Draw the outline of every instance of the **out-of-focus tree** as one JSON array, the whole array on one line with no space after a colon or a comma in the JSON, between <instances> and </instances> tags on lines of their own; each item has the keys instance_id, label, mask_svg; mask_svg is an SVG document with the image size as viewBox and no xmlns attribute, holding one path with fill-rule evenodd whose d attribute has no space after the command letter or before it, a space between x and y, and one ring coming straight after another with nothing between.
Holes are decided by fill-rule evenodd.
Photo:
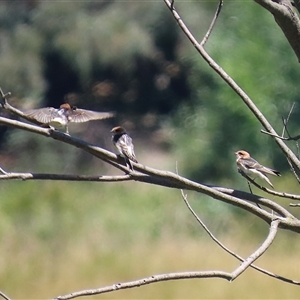
<instances>
[{"instance_id":1,"label":"out-of-focus tree","mask_svg":"<svg viewBox=\"0 0 300 300\"><path fill-rule=\"evenodd\" d=\"M0 21L4 25L0 37L2 41L2 54L0 60L0 65L4 71L0 76L2 85L7 90L14 91L11 102L23 109L44 106L58 107L64 100L83 108L98 110L113 110L118 113L115 122L125 124L132 131L137 130L137 136L140 130L146 130L145 136L151 141L151 131L161 128L163 116L177 109L181 102L191 103L191 87L188 83L191 65L181 54L185 45L183 41L183 35L162 3L152 2L136 2L132 3L108 2L103 3L87 2L57 2L41 1L17 3L13 1L0 4L3 9ZM19 137L17 132L13 135L7 134L5 148L13 152L23 146L33 145L31 155L26 161L31 165L45 159L40 157L43 147L33 135ZM185 8L195 20L199 18L196 8L202 7L200 3L193 3ZM207 9L200 13L204 23L209 21L210 14L205 13L213 6L206 5ZM67 157L71 157L68 149L55 148ZM95 135L94 142L98 141L99 137Z\"/></svg>"}]
</instances>

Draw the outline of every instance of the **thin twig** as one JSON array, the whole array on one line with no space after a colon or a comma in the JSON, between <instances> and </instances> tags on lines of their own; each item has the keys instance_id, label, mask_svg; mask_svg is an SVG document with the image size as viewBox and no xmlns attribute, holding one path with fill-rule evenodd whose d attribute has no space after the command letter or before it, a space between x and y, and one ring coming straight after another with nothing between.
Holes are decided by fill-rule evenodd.
<instances>
[{"instance_id":1,"label":"thin twig","mask_svg":"<svg viewBox=\"0 0 300 300\"><path fill-rule=\"evenodd\" d=\"M10 299L7 295L0 291L0 296L4 298L6 300L10 300Z\"/></svg>"},{"instance_id":2,"label":"thin twig","mask_svg":"<svg viewBox=\"0 0 300 300\"><path fill-rule=\"evenodd\" d=\"M27 180L45 180L68 181L80 181L103 182L113 182L126 181L133 180L130 174L125 175L113 176L101 175L97 176L85 175L61 174L54 174L32 173L26 173L8 172L4 173L6 174L0 175L0 180L18 179L26 181Z\"/></svg>"},{"instance_id":3,"label":"thin twig","mask_svg":"<svg viewBox=\"0 0 300 300\"><path fill-rule=\"evenodd\" d=\"M93 175L95 176L87 175L60 174L35 173L27 173L7 172L3 174L5 175L0 175L0 180L21 180L25 181L30 180L44 180L67 181L77 181L82 182L80 181L97 182L114 182L131 181L135 181L167 187L171 187L169 181L149 175L139 173L139 172L132 171L130 174L114 176L102 175ZM180 188L180 185L173 184L173 188Z\"/></svg>"},{"instance_id":4,"label":"thin twig","mask_svg":"<svg viewBox=\"0 0 300 300\"><path fill-rule=\"evenodd\" d=\"M288 157L287 156L287 160L290 166L291 170L293 173L298 183L300 184L300 179L297 173L296 172L294 167L292 163Z\"/></svg>"},{"instance_id":5,"label":"thin twig","mask_svg":"<svg viewBox=\"0 0 300 300\"><path fill-rule=\"evenodd\" d=\"M196 213L188 202L187 195L186 196L181 188L181 194L184 201L189 210L196 219L198 222L207 233L212 239L215 242L224 250L231 255L239 260L239 261L244 262L244 260L242 257L235 253L218 240L211 232L208 228ZM255 265L251 264L250 267L254 268L256 270L269 276L285 282L291 283L296 285L300 285L300 282L275 274L267 270L261 268Z\"/></svg>"},{"instance_id":6,"label":"thin twig","mask_svg":"<svg viewBox=\"0 0 300 300\"><path fill-rule=\"evenodd\" d=\"M285 130L289 138L291 138L291 136L289 132L287 127L290 117L295 105L295 101L292 105L292 106L290 110L286 119L282 117L283 125L283 131L282 136L284 136L284 132ZM295 143L296 141L296 146L298 158L298 160L300 156L299 145L298 141L296 139Z\"/></svg>"},{"instance_id":7,"label":"thin twig","mask_svg":"<svg viewBox=\"0 0 300 300\"><path fill-rule=\"evenodd\" d=\"M4 106L4 105L7 101L7 97L11 96L11 93L9 92L5 94L0 86L0 91L1 97L3 101L2 103L1 101L1 105Z\"/></svg>"},{"instance_id":8,"label":"thin twig","mask_svg":"<svg viewBox=\"0 0 300 300\"><path fill-rule=\"evenodd\" d=\"M174 8L175 10L174 5L175 0L171 0L171 7L172 11Z\"/></svg>"},{"instance_id":9,"label":"thin twig","mask_svg":"<svg viewBox=\"0 0 300 300\"><path fill-rule=\"evenodd\" d=\"M259 203L259 204L269 208L275 212L280 216L286 218L293 219L297 219L292 214L276 202L266 198L245 192L241 191L238 191L233 189L221 187L212 187L215 189L226 194L230 195L234 195L235 197L240 198L253 203ZM272 214L272 219L270 220L273 220L273 216ZM266 210L261 210L264 211Z\"/></svg>"},{"instance_id":10,"label":"thin twig","mask_svg":"<svg viewBox=\"0 0 300 300\"><path fill-rule=\"evenodd\" d=\"M287 127L288 121L288 119L285 119L283 116L282 119L283 125L282 138L284 135L285 130L289 138L291 138L291 136L289 132Z\"/></svg>"},{"instance_id":11,"label":"thin twig","mask_svg":"<svg viewBox=\"0 0 300 300\"><path fill-rule=\"evenodd\" d=\"M271 133L262 129L259 131L262 132L264 134L277 138L284 141L289 141L293 140L296 141L300 139L300 135L298 135L294 137L282 137L275 133Z\"/></svg>"},{"instance_id":12,"label":"thin twig","mask_svg":"<svg viewBox=\"0 0 300 300\"><path fill-rule=\"evenodd\" d=\"M289 132L288 132L286 124L287 124L286 119L282 116L283 129L282 132L281 136L283 137L284 136L284 132L287 131L287 134L290 138Z\"/></svg>"},{"instance_id":13,"label":"thin twig","mask_svg":"<svg viewBox=\"0 0 300 300\"><path fill-rule=\"evenodd\" d=\"M0 172L5 175L9 174L4 170L4 169L0 167Z\"/></svg>"},{"instance_id":14,"label":"thin twig","mask_svg":"<svg viewBox=\"0 0 300 300\"><path fill-rule=\"evenodd\" d=\"M45 124L41 123L34 119L27 116L20 110L12 106L8 103L7 98L9 96L11 96L11 93L9 92L5 94L4 93L1 87L0 88L0 95L2 99L2 100L1 104L3 108L24 119L34 124L45 127Z\"/></svg>"},{"instance_id":15,"label":"thin twig","mask_svg":"<svg viewBox=\"0 0 300 300\"><path fill-rule=\"evenodd\" d=\"M300 200L300 195L293 194L282 192L278 192L274 190L268 188L260 185L254 180L248 176L243 172L240 169L239 172L248 182L248 183L250 182L255 186L263 191L264 191L275 196L281 197L282 198L286 198L296 200Z\"/></svg>"},{"instance_id":16,"label":"thin twig","mask_svg":"<svg viewBox=\"0 0 300 300\"><path fill-rule=\"evenodd\" d=\"M295 105L295 101L292 105L292 106L288 114L287 119L283 119L284 127L283 126L282 136L284 136L284 133L286 129L288 135L290 136L290 134L288 132L287 128L287 124L290 118L290 117Z\"/></svg>"},{"instance_id":17,"label":"thin twig","mask_svg":"<svg viewBox=\"0 0 300 300\"><path fill-rule=\"evenodd\" d=\"M247 268L265 252L270 246L274 240L276 236L278 229L278 227L281 221L280 219L276 219L272 221L270 228L269 234L261 246L245 260L244 261L232 274L233 278L231 279L233 280L243 273Z\"/></svg>"},{"instance_id":18,"label":"thin twig","mask_svg":"<svg viewBox=\"0 0 300 300\"><path fill-rule=\"evenodd\" d=\"M251 194L253 194L250 183L247 179L247 181L248 187Z\"/></svg>"},{"instance_id":19,"label":"thin twig","mask_svg":"<svg viewBox=\"0 0 300 300\"><path fill-rule=\"evenodd\" d=\"M248 187L251 194L253 194L251 186L249 181L247 180ZM255 204L261 209L262 209L260 205L257 203ZM239 171L240 171L240 170L239 169Z\"/></svg>"},{"instance_id":20,"label":"thin twig","mask_svg":"<svg viewBox=\"0 0 300 300\"><path fill-rule=\"evenodd\" d=\"M119 290L127 289L132 288L139 287L150 284L155 283L174 280L188 279L197 278L221 278L225 279L229 281L232 279L231 273L226 272L222 271L199 271L194 272L188 272L168 273L164 274L154 275L133 281L119 283L104 287L100 288L85 290L80 291L61 296L54 298L57 300L67 300L79 297L92 296L99 295L104 293L113 292Z\"/></svg>"},{"instance_id":21,"label":"thin twig","mask_svg":"<svg viewBox=\"0 0 300 300\"><path fill-rule=\"evenodd\" d=\"M223 4L223 0L220 0L215 14L210 25L208 30L206 34L202 40L200 44L203 48L208 39L212 31L218 17L221 11Z\"/></svg>"},{"instance_id":22,"label":"thin twig","mask_svg":"<svg viewBox=\"0 0 300 300\"><path fill-rule=\"evenodd\" d=\"M280 139L286 141L292 141L290 140L296 141L296 145L298 153L298 158L297 156L298 163L296 160L296 164L294 159L292 159L294 156L294 154L290 151L286 153L286 157L290 159L294 164L295 165L296 165L298 170L300 170L299 161L299 149L298 140L300 139L300 135L298 135L294 137L291 136L287 137L283 137L276 135L278 134L271 133L262 129L260 131L264 134Z\"/></svg>"}]
</instances>

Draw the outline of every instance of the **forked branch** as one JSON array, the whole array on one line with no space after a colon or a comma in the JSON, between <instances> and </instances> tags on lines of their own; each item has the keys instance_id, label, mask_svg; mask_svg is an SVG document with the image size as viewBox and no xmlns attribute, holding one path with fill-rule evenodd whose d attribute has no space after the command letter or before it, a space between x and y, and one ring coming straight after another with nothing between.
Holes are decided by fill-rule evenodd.
<instances>
[{"instance_id":1,"label":"forked branch","mask_svg":"<svg viewBox=\"0 0 300 300\"><path fill-rule=\"evenodd\" d=\"M181 194L184 201L187 207L197 221L207 233L214 242L218 245L225 251L242 262L246 261L242 258L242 257L235 253L218 240L212 233L196 213L188 202L187 195L184 194L183 190L181 190ZM300 285L300 282L275 274L267 270L261 268L251 263L250 267L264 274L279 280L290 283L296 285Z\"/></svg>"},{"instance_id":2,"label":"forked branch","mask_svg":"<svg viewBox=\"0 0 300 300\"><path fill-rule=\"evenodd\" d=\"M223 0L220 0L215 14L212 20L211 25L210 25L208 30L201 42L200 44L203 48L205 44L206 43L213 29L219 15L221 11L223 4Z\"/></svg>"},{"instance_id":3,"label":"forked branch","mask_svg":"<svg viewBox=\"0 0 300 300\"><path fill-rule=\"evenodd\" d=\"M88 296L93 296L118 290L132 288L154 283L166 281L183 279L200 278L220 278L225 279L231 282L237 278L240 275L256 260L269 248L276 236L276 235L280 221L281 220L277 219L271 222L270 231L267 237L262 245L253 253L238 267L232 272L226 272L217 270L213 271L185 272L174 273L170 273L158 275L152 275L152 276L133 281L115 284L113 285L95 289L84 290L57 297L54 299L61 300L68 300L74 298Z\"/></svg>"}]
</instances>

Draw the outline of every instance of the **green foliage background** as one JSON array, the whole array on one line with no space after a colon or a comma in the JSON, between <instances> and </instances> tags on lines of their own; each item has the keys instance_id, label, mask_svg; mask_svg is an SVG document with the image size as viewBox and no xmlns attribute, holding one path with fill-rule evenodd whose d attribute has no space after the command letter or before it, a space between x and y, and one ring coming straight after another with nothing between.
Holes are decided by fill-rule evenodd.
<instances>
[{"instance_id":1,"label":"green foliage background","mask_svg":"<svg viewBox=\"0 0 300 300\"><path fill-rule=\"evenodd\" d=\"M242 102L203 61L181 31L163 2L75 1L6 1L0 3L0 84L4 91L12 91L11 103L22 109L44 106L59 106L64 100L88 109L117 111L117 117L112 120L73 126L70 130L73 135L113 151L109 131L112 126L123 124L133 137L139 162L152 167L174 171L177 160L180 173L194 180L247 190L247 185L236 171L234 151L241 149L248 150L256 159L281 171L284 176L273 180L277 189L297 193L298 187L292 178L287 165L271 138L260 134L261 127ZM0 236L2 241L0 266L1 290L14 298L38 298L52 296L90 287L96 287L159 273L188 270L221 269L231 270L239 264L223 253L207 238L185 207L178 191L134 183L118 184L42 182L2 182L0 186ZM271 16L254 2L226 1L215 28L206 46L207 51L238 83L249 95L277 130L282 131L281 116L286 117L293 103L297 102L289 124L290 132L297 134L299 113L298 102L298 85L299 71L297 59ZM20 131L0 127L1 167L8 170L39 172L97 174L114 174L114 170L79 150L60 143ZM250 271L232 285L216 281L217 289L205 281L165 283L130 291L115 293L104 297L151 298L268 298L293 298L299 291L295 288ZM241 211L203 196L190 194L191 203L209 227L233 249L246 256L259 244L269 228ZM293 261L300 245L293 235L282 235L262 261L265 267L287 276L295 278L298 274ZM218 2L176 2L176 7L195 36L200 40L206 32ZM253 289L254 283L266 288Z\"/></svg>"}]
</instances>

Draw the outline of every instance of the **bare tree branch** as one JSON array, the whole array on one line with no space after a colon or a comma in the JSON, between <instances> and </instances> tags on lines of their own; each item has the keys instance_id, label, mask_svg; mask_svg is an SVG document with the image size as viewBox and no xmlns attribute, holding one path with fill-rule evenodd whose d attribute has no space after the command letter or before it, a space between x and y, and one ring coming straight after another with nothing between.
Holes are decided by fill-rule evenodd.
<instances>
[{"instance_id":1,"label":"bare tree branch","mask_svg":"<svg viewBox=\"0 0 300 300\"><path fill-rule=\"evenodd\" d=\"M289 159L288 157L287 160L290 166L291 170L293 173L298 183L300 184L300 179L294 168L293 164L292 163Z\"/></svg>"},{"instance_id":2,"label":"bare tree branch","mask_svg":"<svg viewBox=\"0 0 300 300\"><path fill-rule=\"evenodd\" d=\"M289 121L291 115L295 105L295 101L292 105L292 106L286 119L285 120L282 116L283 120L283 125L284 125L283 129L282 136L284 136L284 131L286 131L288 136L288 137L292 137L291 136L288 130L287 125ZM296 145L298 157L299 160L300 155L299 148L299 144L297 140L296 141ZM290 165L292 164L289 158L287 156L287 159ZM293 169L294 171L294 168Z\"/></svg>"},{"instance_id":3,"label":"bare tree branch","mask_svg":"<svg viewBox=\"0 0 300 300\"><path fill-rule=\"evenodd\" d=\"M201 278L222 278L231 281L232 277L230 273L221 271L201 271L199 272L186 272L170 273L158 275L154 275L133 281L126 282L120 283L115 284L101 288L92 289L80 291L56 297L55 300L66 300L75 298L79 297L100 295L100 294L117 291L118 290L133 288L154 283L167 281L184 279Z\"/></svg>"},{"instance_id":4,"label":"bare tree branch","mask_svg":"<svg viewBox=\"0 0 300 300\"><path fill-rule=\"evenodd\" d=\"M280 216L288 218L295 218L293 215L281 206L275 202L269 199L249 193L242 191L232 189L223 187L217 187L209 185L207 185L223 193L234 196L240 199L246 200L256 204L260 204L271 209L275 212L279 214Z\"/></svg>"},{"instance_id":5,"label":"bare tree branch","mask_svg":"<svg viewBox=\"0 0 300 300\"><path fill-rule=\"evenodd\" d=\"M263 199L258 196L242 192L229 189L223 189L194 182L171 172L158 170L136 163L132 163L134 167L134 171L133 171L119 163L120 159L117 155L112 153L97 146L89 144L88 143L56 130L51 129L47 129L2 117L0 117L0 124L2 124L25 130L46 136L77 147L95 156L117 168L129 175L133 180L155 184L173 188L191 190L199 192L226 203L239 207L252 213L270 224L273 218L272 214L255 206L242 198L236 197L242 195L246 197L248 201L253 201L256 203L260 203L271 208L281 216L284 218L280 224L281 228L289 229L296 232L300 232L300 221L283 208L272 201L267 199ZM125 163L122 159L121 163Z\"/></svg>"},{"instance_id":6,"label":"bare tree branch","mask_svg":"<svg viewBox=\"0 0 300 300\"><path fill-rule=\"evenodd\" d=\"M171 0L171 7L172 11L174 8L174 4L175 0Z\"/></svg>"},{"instance_id":7,"label":"bare tree branch","mask_svg":"<svg viewBox=\"0 0 300 300\"><path fill-rule=\"evenodd\" d=\"M30 118L24 114L21 110L17 109L9 104L7 100L7 97L11 96L11 93L9 92L5 94L0 86L0 95L2 99L2 103L1 101L0 103L2 107L3 108L20 117L27 120L28 121L37 125L43 125L45 128L45 124L43 124L32 118ZM47 127L49 127L48 125Z\"/></svg>"},{"instance_id":8,"label":"bare tree branch","mask_svg":"<svg viewBox=\"0 0 300 300\"><path fill-rule=\"evenodd\" d=\"M232 251L228 248L215 237L204 223L199 217L188 202L187 195L184 194L183 190L181 190L181 194L184 201L186 205L192 214L196 219L197 221L207 233L216 244L217 244L224 250L231 255L236 258L243 263L244 259L242 257ZM285 282L292 283L290 284L300 285L300 282L281 276L261 268L255 265L252 264L249 266L260 272L269 276Z\"/></svg>"},{"instance_id":9,"label":"bare tree branch","mask_svg":"<svg viewBox=\"0 0 300 300\"><path fill-rule=\"evenodd\" d=\"M96 146L91 145L81 140L71 136L59 131L48 128L42 128L38 126L29 124L15 120L12 120L4 117L0 117L0 124L5 125L35 133L61 141L80 148L93 155L100 158L106 162L123 171L129 173L131 170L123 166L117 162L122 161L118 156Z\"/></svg>"},{"instance_id":10,"label":"bare tree branch","mask_svg":"<svg viewBox=\"0 0 300 300\"><path fill-rule=\"evenodd\" d=\"M288 141L292 140L296 141L296 146L298 154L298 160L299 158L299 149L298 140L300 137L300 135L293 137L290 134L288 130L287 125L293 109L295 105L295 103L294 102L290 110L287 118L282 117L283 125L282 135L280 136L279 136L276 134L271 134L271 133L264 130L261 130L262 133L265 134L278 138L282 140ZM288 162L290 165L294 174L299 182L294 167L292 166L293 164L290 158L287 155L286 159L287 157ZM287 133L288 137L284 137L285 132Z\"/></svg>"},{"instance_id":11,"label":"bare tree branch","mask_svg":"<svg viewBox=\"0 0 300 300\"><path fill-rule=\"evenodd\" d=\"M201 278L211 278L213 277L226 279L230 281L234 280L241 274L256 260L269 248L273 241L276 235L280 221L281 220L277 219L272 221L269 234L262 245L252 254L236 269L231 273L220 271L208 271L190 272L170 273L158 275L153 275L153 276L137 280L123 283L120 283L105 287L96 289L85 290L61 296L56 297L55 299L60 300L66 300L78 297L97 295L114 291L122 289L126 289L135 287L139 287L147 284L161 282L165 281L182 279Z\"/></svg>"},{"instance_id":12,"label":"bare tree branch","mask_svg":"<svg viewBox=\"0 0 300 300\"><path fill-rule=\"evenodd\" d=\"M250 193L253 194L250 182L247 180L247 183ZM259 208L261 208L261 206L257 203L256 203ZM240 172L240 169L237 170Z\"/></svg>"},{"instance_id":13,"label":"bare tree branch","mask_svg":"<svg viewBox=\"0 0 300 300\"><path fill-rule=\"evenodd\" d=\"M21 180L25 181L30 180L44 180L67 181L78 181L101 182L114 182L131 181L135 181L168 187L178 188L177 187L176 183L172 184L166 180L156 178L153 176L142 174L137 172L129 174L123 175L114 176L102 175L93 176L89 175L61 174L56 174L34 173L27 173L7 172L0 168L0 172L4 174L0 176L0 180Z\"/></svg>"},{"instance_id":14,"label":"bare tree branch","mask_svg":"<svg viewBox=\"0 0 300 300\"><path fill-rule=\"evenodd\" d=\"M10 299L7 295L0 291L0 296L6 300L10 300Z\"/></svg>"},{"instance_id":15,"label":"bare tree branch","mask_svg":"<svg viewBox=\"0 0 300 300\"><path fill-rule=\"evenodd\" d=\"M273 137L286 141L290 141L292 140L296 141L300 139L300 135L298 135L294 137L284 137L280 136L276 133L271 133L262 129L260 131L264 134L266 134Z\"/></svg>"},{"instance_id":16,"label":"bare tree branch","mask_svg":"<svg viewBox=\"0 0 300 300\"><path fill-rule=\"evenodd\" d=\"M203 48L208 39L212 31L218 17L221 11L223 4L223 0L220 0L215 14L212 21L210 26L206 34L200 44Z\"/></svg>"},{"instance_id":17,"label":"bare tree branch","mask_svg":"<svg viewBox=\"0 0 300 300\"><path fill-rule=\"evenodd\" d=\"M0 176L0 180L5 180L18 179L26 181L27 180L45 180L68 181L80 181L103 182L117 182L128 181L132 180L131 176L127 174L128 175L110 176L101 175L99 176L82 175L64 174L52 174L30 173L23 173L9 172L5 172L5 174L1 175Z\"/></svg>"},{"instance_id":18,"label":"bare tree branch","mask_svg":"<svg viewBox=\"0 0 300 300\"><path fill-rule=\"evenodd\" d=\"M294 11L290 1L288 0L278 0L274 1L268 0L253 0L257 3L273 14L275 20L280 27L297 57L300 62L300 21L298 15Z\"/></svg>"},{"instance_id":19,"label":"bare tree branch","mask_svg":"<svg viewBox=\"0 0 300 300\"><path fill-rule=\"evenodd\" d=\"M282 198L286 198L296 200L300 200L300 195L293 194L282 192L278 192L270 189L266 187L260 185L254 180L248 176L244 172L240 171L239 172L247 181L252 183L253 185L262 190L266 192L275 196L281 197Z\"/></svg>"},{"instance_id":20,"label":"bare tree branch","mask_svg":"<svg viewBox=\"0 0 300 300\"><path fill-rule=\"evenodd\" d=\"M276 236L280 222L281 222L280 219L276 219L272 221L270 228L269 234L268 236L260 247L243 262L232 274L232 280L233 280L243 273L247 268L265 252L270 246L274 240Z\"/></svg>"},{"instance_id":21,"label":"bare tree branch","mask_svg":"<svg viewBox=\"0 0 300 300\"><path fill-rule=\"evenodd\" d=\"M7 172L0 168L0 172L4 174L0 176L0 180L38 180L79 181L102 182L134 181L142 182L172 188L180 188L184 187L185 189L194 190L194 188L191 188L187 185L179 184L175 182L171 182L162 178L158 178L154 175L146 175L141 173L135 172L130 174L115 176L99 175L95 176L85 175L51 174L31 173L27 173ZM258 204L259 203L271 209L278 214L283 217L290 218L296 218L282 207L275 202L255 195L240 191L231 189L218 187L207 185L202 185L208 187L209 187L226 195L229 195ZM181 178L178 174L177 176Z\"/></svg>"},{"instance_id":22,"label":"bare tree branch","mask_svg":"<svg viewBox=\"0 0 300 300\"><path fill-rule=\"evenodd\" d=\"M283 128L282 135L280 136L284 136L285 131L287 131L287 133L290 137L288 130L287 129L287 124L289 120L293 110L295 106L295 101L292 105L291 109L290 110L286 119L285 120L282 116L283 120L283 122L284 126Z\"/></svg>"}]
</instances>

